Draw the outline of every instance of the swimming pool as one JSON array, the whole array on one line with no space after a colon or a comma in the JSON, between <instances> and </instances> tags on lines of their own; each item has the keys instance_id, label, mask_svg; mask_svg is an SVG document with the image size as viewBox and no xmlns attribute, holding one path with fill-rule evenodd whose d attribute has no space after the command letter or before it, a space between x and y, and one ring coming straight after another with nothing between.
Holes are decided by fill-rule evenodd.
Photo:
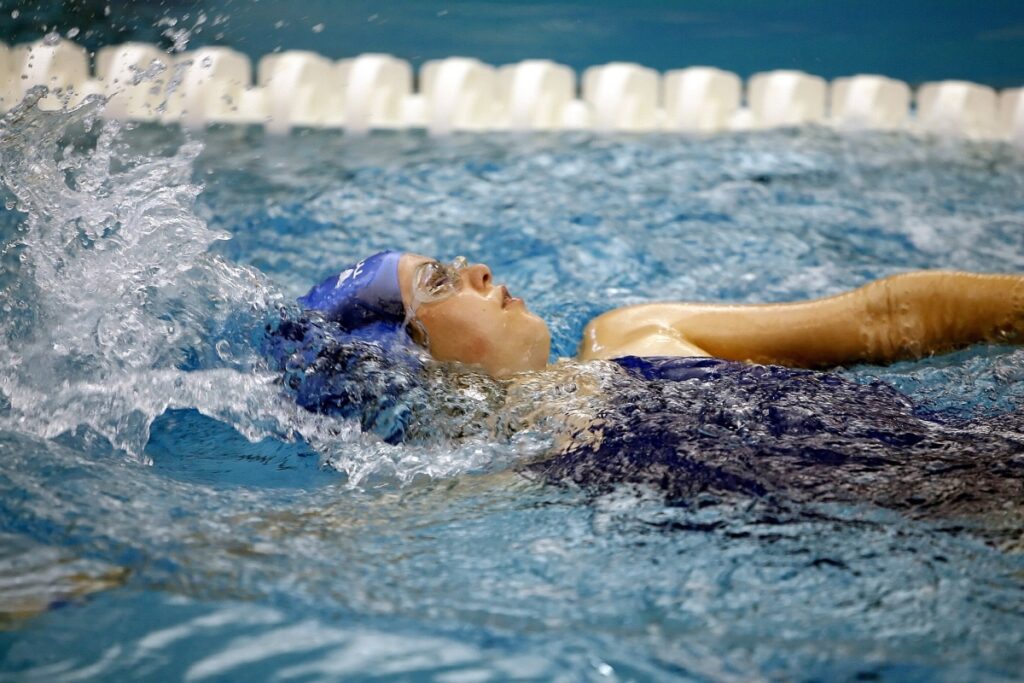
<instances>
[{"instance_id":1,"label":"swimming pool","mask_svg":"<svg viewBox=\"0 0 1024 683\"><path fill-rule=\"evenodd\" d=\"M790 679L1008 680L1024 668L1024 561L1012 502L1001 535L985 538L961 518L918 519L866 504L801 505L784 515L755 498L668 506L655 489L626 485L598 494L517 475L517 465L551 446L544 432L494 444L472 439L440 446L388 446L340 421L300 414L261 365L250 332L271 311L344 263L387 246L484 261L552 325L555 355L571 355L585 320L611 307L654 299L773 301L828 294L907 268L941 267L1020 272L1024 266L1024 159L1007 145L912 138L901 134L841 134L814 127L711 137L565 134L430 137L414 132L377 133L359 139L324 130L275 139L255 129L221 128L194 135L157 127L87 127L85 115L27 114L3 149L5 173L30 221L12 205L1 217L5 248L3 277L4 398L0 400L0 521L4 600L32 617L9 608L0 642L4 670L21 679L128 678L173 679L675 680ZM977 346L950 357L841 371L850 379L888 381L928 408L967 417L1016 414L1023 391L1024 353L1011 347ZM60 150L81 139L82 157Z\"/></svg>"}]
</instances>

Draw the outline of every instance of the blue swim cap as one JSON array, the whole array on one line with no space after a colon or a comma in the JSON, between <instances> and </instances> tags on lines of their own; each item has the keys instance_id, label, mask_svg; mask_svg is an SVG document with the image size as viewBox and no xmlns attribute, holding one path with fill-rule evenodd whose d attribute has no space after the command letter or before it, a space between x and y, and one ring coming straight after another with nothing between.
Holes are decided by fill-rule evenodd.
<instances>
[{"instance_id":1,"label":"blue swim cap","mask_svg":"<svg viewBox=\"0 0 1024 683\"><path fill-rule=\"evenodd\" d=\"M392 251L383 251L367 258L316 285L298 301L304 308L320 312L326 319L336 323L345 331L349 332L380 323L397 329L404 325L406 317L398 276L398 265L402 252Z\"/></svg>"}]
</instances>

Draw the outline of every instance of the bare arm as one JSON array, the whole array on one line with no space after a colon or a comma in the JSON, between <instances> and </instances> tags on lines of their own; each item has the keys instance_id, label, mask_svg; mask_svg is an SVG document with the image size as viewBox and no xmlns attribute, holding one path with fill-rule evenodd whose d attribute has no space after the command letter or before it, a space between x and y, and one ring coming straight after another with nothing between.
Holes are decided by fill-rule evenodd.
<instances>
[{"instance_id":1,"label":"bare arm","mask_svg":"<svg viewBox=\"0 0 1024 683\"><path fill-rule=\"evenodd\" d=\"M598 317L587 326L580 352L581 359L608 358L624 355L712 355L721 358L808 367L832 366L857 362L883 363L941 352L983 340L1024 342L1024 275L988 275L943 271L924 271L889 277L836 296L796 303L755 305L727 305L672 303L642 305L615 310Z\"/></svg>"}]
</instances>

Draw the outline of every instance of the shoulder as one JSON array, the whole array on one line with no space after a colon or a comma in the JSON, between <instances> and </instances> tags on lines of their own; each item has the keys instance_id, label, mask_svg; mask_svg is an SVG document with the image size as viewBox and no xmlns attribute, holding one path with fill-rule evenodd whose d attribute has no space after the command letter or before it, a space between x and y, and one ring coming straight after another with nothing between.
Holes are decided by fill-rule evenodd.
<instances>
[{"instance_id":1,"label":"shoulder","mask_svg":"<svg viewBox=\"0 0 1024 683\"><path fill-rule=\"evenodd\" d=\"M590 321L585 327L578 354L580 360L609 359L624 356L708 356L709 354L687 339L676 324L680 311L687 304L657 303L625 307L606 312Z\"/></svg>"}]
</instances>

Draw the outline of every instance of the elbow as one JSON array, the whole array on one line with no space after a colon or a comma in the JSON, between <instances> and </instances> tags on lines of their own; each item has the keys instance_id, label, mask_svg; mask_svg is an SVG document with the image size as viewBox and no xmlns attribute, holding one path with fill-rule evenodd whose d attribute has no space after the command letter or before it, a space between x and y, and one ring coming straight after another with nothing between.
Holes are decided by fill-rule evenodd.
<instances>
[{"instance_id":1,"label":"elbow","mask_svg":"<svg viewBox=\"0 0 1024 683\"><path fill-rule=\"evenodd\" d=\"M861 344L867 362L888 362L904 358L919 358L930 351L930 334L926 311L928 304L925 294L907 286L907 277L896 276L878 281L864 288L863 314L860 326Z\"/></svg>"}]
</instances>

